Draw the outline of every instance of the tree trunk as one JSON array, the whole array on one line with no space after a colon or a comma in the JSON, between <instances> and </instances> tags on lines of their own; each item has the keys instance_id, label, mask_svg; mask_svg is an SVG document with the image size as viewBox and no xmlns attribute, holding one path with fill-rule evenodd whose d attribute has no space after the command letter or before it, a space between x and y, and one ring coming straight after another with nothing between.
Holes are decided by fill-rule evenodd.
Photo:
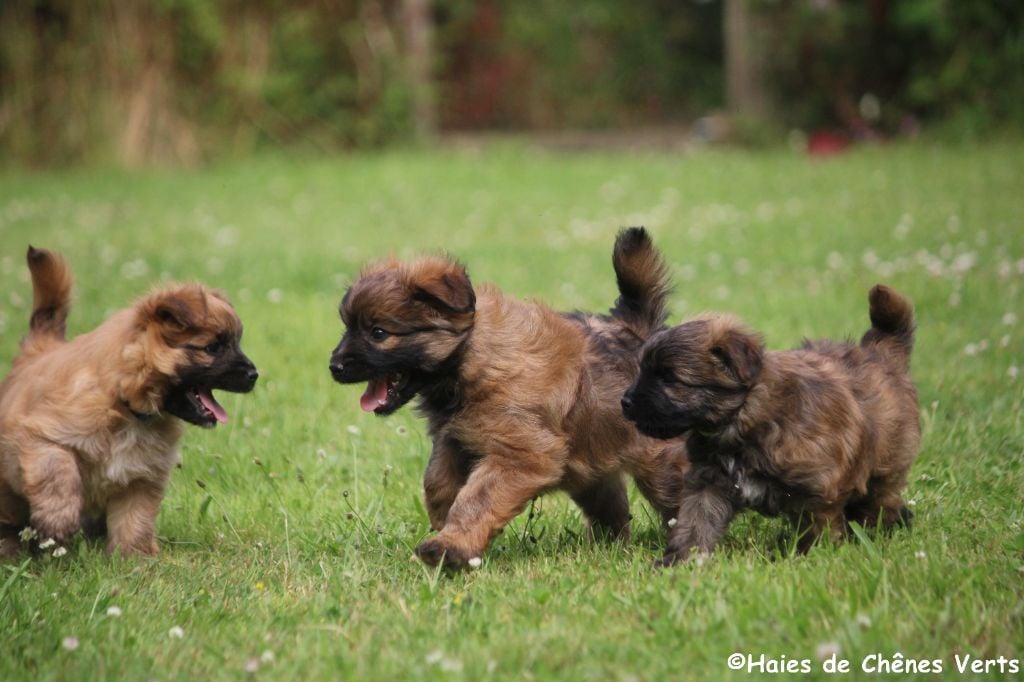
<instances>
[{"instance_id":1,"label":"tree trunk","mask_svg":"<svg viewBox=\"0 0 1024 682\"><path fill-rule=\"evenodd\" d=\"M724 0L723 32L725 57L726 89L727 106L731 114L738 117L758 119L766 118L771 112L765 79L766 68L765 57L766 19L753 8L750 0Z\"/></svg>"},{"instance_id":2,"label":"tree trunk","mask_svg":"<svg viewBox=\"0 0 1024 682\"><path fill-rule=\"evenodd\" d=\"M431 137L436 129L436 115L434 95L432 84L433 66L431 4L430 0L402 0L402 24L405 59L414 99L414 123L417 136L422 139Z\"/></svg>"}]
</instances>

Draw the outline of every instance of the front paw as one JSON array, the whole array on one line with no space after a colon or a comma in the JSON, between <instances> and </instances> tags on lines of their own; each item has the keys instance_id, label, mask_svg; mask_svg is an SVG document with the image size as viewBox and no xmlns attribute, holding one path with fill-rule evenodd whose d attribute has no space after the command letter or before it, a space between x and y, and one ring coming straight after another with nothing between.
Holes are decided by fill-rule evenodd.
<instances>
[{"instance_id":1,"label":"front paw","mask_svg":"<svg viewBox=\"0 0 1024 682\"><path fill-rule=\"evenodd\" d=\"M443 562L444 567L450 569L461 569L468 565L471 558L467 553L447 543L438 536L421 543L415 550L418 557L427 564L431 566L437 566Z\"/></svg>"},{"instance_id":2,"label":"front paw","mask_svg":"<svg viewBox=\"0 0 1024 682\"><path fill-rule=\"evenodd\" d=\"M37 537L41 540L52 538L59 543L65 543L79 531L81 527L80 515L77 510L68 509L53 513L43 514L32 514L31 525L36 532Z\"/></svg>"},{"instance_id":3,"label":"front paw","mask_svg":"<svg viewBox=\"0 0 1024 682\"><path fill-rule=\"evenodd\" d=\"M653 562L653 567L657 569L671 567L680 564L687 563L701 566L712 556L709 552L700 550L698 547L687 547L683 549L673 549L670 547L666 551L663 557Z\"/></svg>"}]
</instances>

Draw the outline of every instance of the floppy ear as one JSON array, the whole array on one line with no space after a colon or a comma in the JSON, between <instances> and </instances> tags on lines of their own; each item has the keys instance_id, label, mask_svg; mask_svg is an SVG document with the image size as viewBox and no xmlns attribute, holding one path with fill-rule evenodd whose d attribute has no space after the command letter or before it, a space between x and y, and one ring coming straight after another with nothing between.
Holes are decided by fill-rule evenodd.
<instances>
[{"instance_id":1,"label":"floppy ear","mask_svg":"<svg viewBox=\"0 0 1024 682\"><path fill-rule=\"evenodd\" d=\"M464 266L454 262L447 262L444 268L432 268L416 275L412 282L413 298L423 302L431 307L444 312L470 313L475 310L475 293Z\"/></svg>"},{"instance_id":2,"label":"floppy ear","mask_svg":"<svg viewBox=\"0 0 1024 682\"><path fill-rule=\"evenodd\" d=\"M726 369L736 380L745 385L749 385L757 379L761 372L764 350L763 343L759 337L739 330L730 329L711 350L712 354L722 362Z\"/></svg>"},{"instance_id":3,"label":"floppy ear","mask_svg":"<svg viewBox=\"0 0 1024 682\"><path fill-rule=\"evenodd\" d=\"M149 319L145 321L159 324L164 331L171 333L182 333L197 325L199 321L197 317L200 303L193 292L182 290L159 292L150 297L142 313Z\"/></svg>"}]
</instances>

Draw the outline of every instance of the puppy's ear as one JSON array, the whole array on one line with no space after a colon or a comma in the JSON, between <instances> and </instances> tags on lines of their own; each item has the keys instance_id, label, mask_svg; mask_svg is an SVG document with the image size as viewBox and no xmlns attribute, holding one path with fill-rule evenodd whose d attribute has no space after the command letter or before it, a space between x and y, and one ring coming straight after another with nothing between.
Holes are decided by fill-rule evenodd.
<instances>
[{"instance_id":1,"label":"puppy's ear","mask_svg":"<svg viewBox=\"0 0 1024 682\"><path fill-rule=\"evenodd\" d=\"M414 299L421 301L433 308L443 312L470 313L475 310L475 293L465 268L461 265L452 261L426 263L415 275L411 283Z\"/></svg>"},{"instance_id":2,"label":"puppy's ear","mask_svg":"<svg viewBox=\"0 0 1024 682\"><path fill-rule=\"evenodd\" d=\"M205 309L205 299L200 292L189 289L179 289L158 292L150 296L145 302L142 309L143 323L156 323L166 332L171 333L182 333L197 326L201 321L202 314Z\"/></svg>"},{"instance_id":3,"label":"puppy's ear","mask_svg":"<svg viewBox=\"0 0 1024 682\"><path fill-rule=\"evenodd\" d=\"M758 336L735 329L729 329L711 349L711 353L722 362L729 374L742 384L750 386L761 373L764 351L763 343Z\"/></svg>"}]
</instances>

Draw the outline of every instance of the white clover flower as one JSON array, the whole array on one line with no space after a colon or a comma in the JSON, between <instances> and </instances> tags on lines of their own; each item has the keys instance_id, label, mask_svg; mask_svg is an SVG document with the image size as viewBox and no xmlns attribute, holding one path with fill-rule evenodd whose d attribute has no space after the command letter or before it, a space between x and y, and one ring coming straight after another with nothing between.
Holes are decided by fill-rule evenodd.
<instances>
[{"instance_id":1,"label":"white clover flower","mask_svg":"<svg viewBox=\"0 0 1024 682\"><path fill-rule=\"evenodd\" d=\"M260 657L260 662L263 664L272 664L275 660L275 655L272 651L268 649L263 651Z\"/></svg>"},{"instance_id":2,"label":"white clover flower","mask_svg":"<svg viewBox=\"0 0 1024 682\"><path fill-rule=\"evenodd\" d=\"M678 522L676 517L672 517L674 518L670 518L667 522L667 526L671 528L676 526Z\"/></svg>"},{"instance_id":3,"label":"white clover flower","mask_svg":"<svg viewBox=\"0 0 1024 682\"><path fill-rule=\"evenodd\" d=\"M1011 365L1007 370L1007 374L1010 379L1015 380L1019 377L1019 368L1015 365Z\"/></svg>"},{"instance_id":4,"label":"white clover flower","mask_svg":"<svg viewBox=\"0 0 1024 682\"><path fill-rule=\"evenodd\" d=\"M427 654L425 658L425 662L429 665L434 665L438 663L443 659L444 655L442 651L435 649Z\"/></svg>"},{"instance_id":5,"label":"white clover flower","mask_svg":"<svg viewBox=\"0 0 1024 682\"><path fill-rule=\"evenodd\" d=\"M819 660L825 660L839 654L841 650L839 643L835 641L828 641L818 645L815 651L816 658Z\"/></svg>"},{"instance_id":6,"label":"white clover flower","mask_svg":"<svg viewBox=\"0 0 1024 682\"><path fill-rule=\"evenodd\" d=\"M1008 347L1011 340L1011 338L1009 334L1004 335L1000 338L999 345L1002 349Z\"/></svg>"},{"instance_id":7,"label":"white clover flower","mask_svg":"<svg viewBox=\"0 0 1024 682\"><path fill-rule=\"evenodd\" d=\"M255 658L249 658L246 662L243 668L246 673L255 673L259 670L260 664L259 659Z\"/></svg>"},{"instance_id":8,"label":"white clover flower","mask_svg":"<svg viewBox=\"0 0 1024 682\"><path fill-rule=\"evenodd\" d=\"M67 636L62 641L62 647L66 650L70 651L74 651L79 648L79 641L76 637L72 636Z\"/></svg>"},{"instance_id":9,"label":"white clover flower","mask_svg":"<svg viewBox=\"0 0 1024 682\"><path fill-rule=\"evenodd\" d=\"M121 268L121 275L126 279L135 279L146 276L149 271L149 267L146 261L142 257L134 260L125 262Z\"/></svg>"},{"instance_id":10,"label":"white clover flower","mask_svg":"<svg viewBox=\"0 0 1024 682\"><path fill-rule=\"evenodd\" d=\"M970 343L965 346L963 351L965 355L970 356L974 356L978 354L979 348L977 344L973 343Z\"/></svg>"},{"instance_id":11,"label":"white clover flower","mask_svg":"<svg viewBox=\"0 0 1024 682\"><path fill-rule=\"evenodd\" d=\"M1007 312L1002 316L1001 320L1003 325L1011 326L1015 324L1018 320L1017 315L1013 312Z\"/></svg>"},{"instance_id":12,"label":"white clover flower","mask_svg":"<svg viewBox=\"0 0 1024 682\"><path fill-rule=\"evenodd\" d=\"M184 636L184 630L179 626L175 625L169 629L168 633L169 637L176 639L182 639Z\"/></svg>"},{"instance_id":13,"label":"white clover flower","mask_svg":"<svg viewBox=\"0 0 1024 682\"><path fill-rule=\"evenodd\" d=\"M353 435L357 435L361 432L359 427L355 425L351 425L347 426L347 432Z\"/></svg>"},{"instance_id":14,"label":"white clover flower","mask_svg":"<svg viewBox=\"0 0 1024 682\"><path fill-rule=\"evenodd\" d=\"M908 500L907 504L908 506L912 507L916 506L917 502L915 499L910 499L912 500Z\"/></svg>"},{"instance_id":15,"label":"white clover flower","mask_svg":"<svg viewBox=\"0 0 1024 682\"><path fill-rule=\"evenodd\" d=\"M280 303L283 298L283 292L277 288L273 288L268 291L266 296L269 303L276 304Z\"/></svg>"},{"instance_id":16,"label":"white clover flower","mask_svg":"<svg viewBox=\"0 0 1024 682\"><path fill-rule=\"evenodd\" d=\"M923 550L919 550L915 552L915 558L920 559L925 559L927 555L926 554Z\"/></svg>"},{"instance_id":17,"label":"white clover flower","mask_svg":"<svg viewBox=\"0 0 1024 682\"><path fill-rule=\"evenodd\" d=\"M954 272L960 273L964 273L973 268L977 261L977 255L973 252L968 252L957 255L951 264L951 267Z\"/></svg>"},{"instance_id":18,"label":"white clover flower","mask_svg":"<svg viewBox=\"0 0 1024 682\"><path fill-rule=\"evenodd\" d=\"M441 669L446 672L461 672L463 669L463 664L460 660L448 658L444 658L440 664Z\"/></svg>"},{"instance_id":19,"label":"white clover flower","mask_svg":"<svg viewBox=\"0 0 1024 682\"><path fill-rule=\"evenodd\" d=\"M30 526L27 526L19 532L19 539L23 542L28 542L36 538L38 535L35 529Z\"/></svg>"},{"instance_id":20,"label":"white clover flower","mask_svg":"<svg viewBox=\"0 0 1024 682\"><path fill-rule=\"evenodd\" d=\"M863 614L858 614L856 618L856 623L861 627L866 629L870 627L872 623L871 619L867 615Z\"/></svg>"},{"instance_id":21,"label":"white clover flower","mask_svg":"<svg viewBox=\"0 0 1024 682\"><path fill-rule=\"evenodd\" d=\"M107 616L113 618L119 618L122 614L122 609L117 606L110 606L107 610Z\"/></svg>"},{"instance_id":22,"label":"white clover flower","mask_svg":"<svg viewBox=\"0 0 1024 682\"><path fill-rule=\"evenodd\" d=\"M47 549L55 545L56 541L52 538L48 538L39 543L39 549Z\"/></svg>"},{"instance_id":23,"label":"white clover flower","mask_svg":"<svg viewBox=\"0 0 1024 682\"><path fill-rule=\"evenodd\" d=\"M837 252L833 251L827 255L827 264L830 269L835 270L840 269L844 264L843 256Z\"/></svg>"},{"instance_id":24,"label":"white clover flower","mask_svg":"<svg viewBox=\"0 0 1024 682\"><path fill-rule=\"evenodd\" d=\"M468 560L468 564L470 567L475 569L480 567L482 565L482 561L480 557L473 557Z\"/></svg>"},{"instance_id":25,"label":"white clover flower","mask_svg":"<svg viewBox=\"0 0 1024 682\"><path fill-rule=\"evenodd\" d=\"M52 555L55 558L59 558L64 556L68 553L67 547L59 546L53 550Z\"/></svg>"}]
</instances>

